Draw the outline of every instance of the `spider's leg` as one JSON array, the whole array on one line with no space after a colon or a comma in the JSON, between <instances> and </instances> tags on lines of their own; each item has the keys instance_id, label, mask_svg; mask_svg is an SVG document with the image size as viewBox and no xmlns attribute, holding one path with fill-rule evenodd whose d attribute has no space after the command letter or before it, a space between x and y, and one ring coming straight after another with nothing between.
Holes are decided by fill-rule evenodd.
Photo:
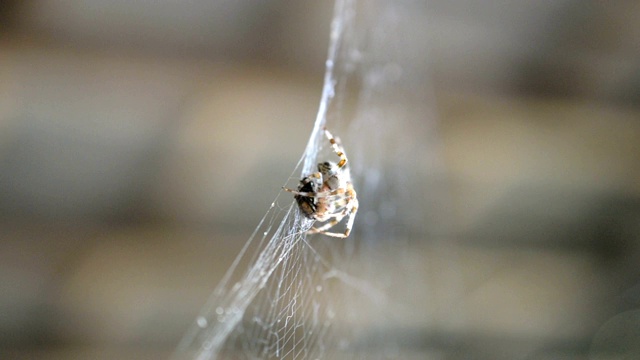
<instances>
[{"instance_id":1,"label":"spider's leg","mask_svg":"<svg viewBox=\"0 0 640 360\"><path fill-rule=\"evenodd\" d=\"M328 236L342 238L346 238L349 236L354 223L358 208L358 202L355 196L352 200L352 206L346 208L342 213L335 217L335 219L328 223L318 228L313 228L307 233L320 233ZM347 224L344 233L327 232L324 230L327 230L334 226L342 220L347 214L349 215Z\"/></svg>"},{"instance_id":2,"label":"spider's leg","mask_svg":"<svg viewBox=\"0 0 640 360\"><path fill-rule=\"evenodd\" d=\"M282 189L293 194L307 197L320 198L330 198L343 196L345 190L341 188L336 189L331 191L315 192L302 192L295 190L283 187Z\"/></svg>"},{"instance_id":3,"label":"spider's leg","mask_svg":"<svg viewBox=\"0 0 640 360\"><path fill-rule=\"evenodd\" d=\"M308 190L315 190L321 186L322 180L322 175L320 172L316 172L304 178L300 181L300 184L297 190L284 187L282 187L283 190L299 195L310 197L315 197L316 192ZM303 189L306 191L299 191Z\"/></svg>"},{"instance_id":4,"label":"spider's leg","mask_svg":"<svg viewBox=\"0 0 640 360\"><path fill-rule=\"evenodd\" d=\"M339 213L334 216L333 215L334 219L318 228L312 228L307 232L310 234L318 233L327 234L325 231L331 228L340 222L346 215L347 214Z\"/></svg>"},{"instance_id":5,"label":"spider's leg","mask_svg":"<svg viewBox=\"0 0 640 360\"><path fill-rule=\"evenodd\" d=\"M349 216L344 235L345 238L349 236L355 220L358 208L358 203L357 199L353 198L354 203L349 214Z\"/></svg>"},{"instance_id":6,"label":"spider's leg","mask_svg":"<svg viewBox=\"0 0 640 360\"><path fill-rule=\"evenodd\" d=\"M331 202L333 206L332 212L337 214L340 210L347 211L351 202L356 199L356 193L350 185L346 190L342 189L340 193L332 196L324 197L332 200Z\"/></svg>"},{"instance_id":7,"label":"spider's leg","mask_svg":"<svg viewBox=\"0 0 640 360\"><path fill-rule=\"evenodd\" d=\"M317 193L311 192L299 192L298 190L287 188L283 186L282 189L288 192L292 193L296 195L299 195L311 197L315 197L315 194Z\"/></svg>"},{"instance_id":8,"label":"spider's leg","mask_svg":"<svg viewBox=\"0 0 640 360\"><path fill-rule=\"evenodd\" d=\"M351 210L349 210L352 204L352 198L347 194L343 194L345 195L341 197L336 199L331 202L331 207L332 205L331 211L329 215L341 214L345 214L349 212ZM324 202L321 204L325 204Z\"/></svg>"},{"instance_id":9,"label":"spider's leg","mask_svg":"<svg viewBox=\"0 0 640 360\"><path fill-rule=\"evenodd\" d=\"M346 165L348 160L340 143L325 127L324 129L325 135L329 141L335 154L339 156L341 160L337 163L338 168L342 168Z\"/></svg>"},{"instance_id":10,"label":"spider's leg","mask_svg":"<svg viewBox=\"0 0 640 360\"><path fill-rule=\"evenodd\" d=\"M342 207L344 208L337 209L334 211L322 213L320 214L316 213L314 217L315 218L317 222L321 222L322 223L327 221L330 219L338 218L338 217L342 218L348 214L348 207Z\"/></svg>"}]
</instances>

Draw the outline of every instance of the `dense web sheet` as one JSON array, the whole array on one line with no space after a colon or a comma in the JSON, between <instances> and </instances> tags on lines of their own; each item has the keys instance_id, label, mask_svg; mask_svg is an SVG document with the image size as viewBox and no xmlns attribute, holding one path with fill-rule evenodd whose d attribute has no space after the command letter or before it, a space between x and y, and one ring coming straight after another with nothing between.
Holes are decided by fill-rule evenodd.
<instances>
[{"instance_id":1,"label":"dense web sheet","mask_svg":"<svg viewBox=\"0 0 640 360\"><path fill-rule=\"evenodd\" d=\"M412 277L411 263L402 263L408 244L424 239L433 217L436 198L424 192L431 178L441 169L433 155L436 143L432 134L429 98L423 59L407 53L423 34L417 33L406 23L420 2L405 2L337 0L332 21L329 51L321 103L306 150L285 186L295 188L300 177L316 171L317 161L337 160L322 132L325 125L341 138L347 154L361 209L351 236L345 240L305 234L314 223L301 215L290 193L281 191L178 347L173 359L292 359L401 358L399 340L384 333L405 323L416 311L408 304L394 299L413 296L417 290L424 290L423 279Z\"/></svg>"}]
</instances>

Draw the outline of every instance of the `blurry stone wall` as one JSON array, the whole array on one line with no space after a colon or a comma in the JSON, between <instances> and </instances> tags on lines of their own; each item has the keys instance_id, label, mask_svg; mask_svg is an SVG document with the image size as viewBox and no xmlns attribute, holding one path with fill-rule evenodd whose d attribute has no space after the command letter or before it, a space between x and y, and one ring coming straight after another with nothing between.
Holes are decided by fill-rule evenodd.
<instances>
[{"instance_id":1,"label":"blurry stone wall","mask_svg":"<svg viewBox=\"0 0 640 360\"><path fill-rule=\"evenodd\" d=\"M265 1L31 1L2 1L0 13L0 358L127 359L166 358L239 250L299 158L318 108L332 9L331 2ZM635 316L640 308L640 120L640 7L637 2L555 1L454 1L415 2L409 24L425 37L424 47L406 50L425 58L425 69L432 73L445 163L450 174L457 256L466 290L457 299L468 314L464 327L449 323L445 312L434 311L429 320L416 313L416 323L425 326L425 336L410 337L419 346L433 347L450 358L469 353L480 359L582 359L600 334L615 334L617 321ZM450 287L435 275L450 259L439 258L428 247L416 249L414 261L425 264L422 276L443 293ZM447 334L459 342L453 347L437 334Z\"/></svg>"}]
</instances>

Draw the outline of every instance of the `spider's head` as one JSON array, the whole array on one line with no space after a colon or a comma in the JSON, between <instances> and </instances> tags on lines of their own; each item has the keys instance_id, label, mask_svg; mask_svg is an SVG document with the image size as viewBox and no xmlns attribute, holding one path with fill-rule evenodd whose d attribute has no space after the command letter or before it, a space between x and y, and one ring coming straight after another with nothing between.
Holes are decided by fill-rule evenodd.
<instances>
[{"instance_id":1,"label":"spider's head","mask_svg":"<svg viewBox=\"0 0 640 360\"><path fill-rule=\"evenodd\" d=\"M324 178L332 176L336 174L337 174L338 170L337 164L327 161L325 162L318 163L318 169L322 174Z\"/></svg>"}]
</instances>

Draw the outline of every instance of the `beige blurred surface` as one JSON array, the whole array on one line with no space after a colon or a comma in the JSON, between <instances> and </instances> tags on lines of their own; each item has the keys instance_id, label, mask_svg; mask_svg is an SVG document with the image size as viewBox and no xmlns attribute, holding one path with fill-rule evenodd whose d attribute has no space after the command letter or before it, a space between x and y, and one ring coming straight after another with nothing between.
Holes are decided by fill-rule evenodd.
<instances>
[{"instance_id":1,"label":"beige blurred surface","mask_svg":"<svg viewBox=\"0 0 640 360\"><path fill-rule=\"evenodd\" d=\"M0 134L0 358L83 359L139 359L166 358L239 251L298 161L317 111L331 6L272 1L262 4L191 1L180 8L167 2L114 3L82 7L72 2L31 1L28 5L9 1L0 16ZM616 314L640 308L640 160L640 120L637 49L633 45L638 29L630 14L638 14L638 6L625 3L609 8L599 17L596 3L571 18L572 2L528 2L501 9L495 0L476 10L464 2L428 2L415 17L437 20L415 27L430 32L431 48L439 138L443 143L442 159L448 171L454 215L452 243L446 250L428 242L406 251L405 263L426 286L416 289L389 288L401 323L378 324L373 316L364 325L394 330L433 359L481 358L586 359L595 333ZM603 39L589 44L589 36L575 29L592 20ZM457 283L446 274L455 263ZM391 254L380 253L378 261L395 258Z\"/></svg>"}]
</instances>

